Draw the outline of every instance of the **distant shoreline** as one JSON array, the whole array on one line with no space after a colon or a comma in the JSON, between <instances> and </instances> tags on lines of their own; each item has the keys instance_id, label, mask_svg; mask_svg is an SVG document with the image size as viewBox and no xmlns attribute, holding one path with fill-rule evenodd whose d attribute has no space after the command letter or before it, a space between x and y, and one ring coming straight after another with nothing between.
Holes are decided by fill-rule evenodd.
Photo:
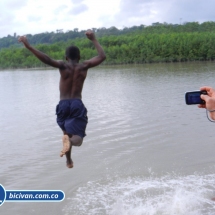
<instances>
[{"instance_id":1,"label":"distant shoreline","mask_svg":"<svg viewBox=\"0 0 215 215\"><path fill-rule=\"evenodd\" d=\"M97 68L102 67L111 67L118 66L116 67L123 66L129 66L135 65L135 66L139 65L162 64L170 64L185 63L183 64L190 63L201 63L214 62L215 60L194 60L192 61L180 61L164 62L154 62L138 63L129 63L113 64L103 64L98 66ZM27 67L13 68L7 67L9 68L0 68L0 71L15 70L13 71L18 70L50 70L54 69L58 70L59 69L49 66L42 66L40 67Z\"/></svg>"}]
</instances>

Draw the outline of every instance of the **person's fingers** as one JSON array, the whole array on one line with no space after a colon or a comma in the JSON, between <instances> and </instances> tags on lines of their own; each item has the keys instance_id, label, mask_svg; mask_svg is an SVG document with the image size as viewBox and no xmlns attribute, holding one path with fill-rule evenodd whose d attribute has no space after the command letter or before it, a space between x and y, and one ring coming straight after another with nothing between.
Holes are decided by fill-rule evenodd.
<instances>
[{"instance_id":1,"label":"person's fingers","mask_svg":"<svg viewBox=\"0 0 215 215\"><path fill-rule=\"evenodd\" d=\"M199 89L202 91L206 91L208 93L214 91L212 87L208 86L204 86Z\"/></svg>"},{"instance_id":2,"label":"person's fingers","mask_svg":"<svg viewBox=\"0 0 215 215\"><path fill-rule=\"evenodd\" d=\"M86 32L85 34L88 38L90 36L90 32Z\"/></svg>"},{"instance_id":3,"label":"person's fingers","mask_svg":"<svg viewBox=\"0 0 215 215\"><path fill-rule=\"evenodd\" d=\"M207 101L209 98L209 96L207 95L201 94L200 96L202 100Z\"/></svg>"},{"instance_id":4,"label":"person's fingers","mask_svg":"<svg viewBox=\"0 0 215 215\"><path fill-rule=\"evenodd\" d=\"M90 34L91 32L92 31L88 29L85 34Z\"/></svg>"},{"instance_id":5,"label":"person's fingers","mask_svg":"<svg viewBox=\"0 0 215 215\"><path fill-rule=\"evenodd\" d=\"M198 107L201 108L206 108L205 104L199 104Z\"/></svg>"}]
</instances>

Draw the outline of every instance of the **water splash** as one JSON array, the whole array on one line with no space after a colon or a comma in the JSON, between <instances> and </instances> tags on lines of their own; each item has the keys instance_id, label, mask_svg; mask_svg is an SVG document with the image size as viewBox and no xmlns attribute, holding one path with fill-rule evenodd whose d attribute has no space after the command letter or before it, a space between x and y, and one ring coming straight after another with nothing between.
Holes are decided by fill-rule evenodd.
<instances>
[{"instance_id":1,"label":"water splash","mask_svg":"<svg viewBox=\"0 0 215 215\"><path fill-rule=\"evenodd\" d=\"M145 178L136 177L124 179L119 179L104 181L94 181L88 182L85 186L78 188L73 197L67 199L68 203L64 209L64 214L71 214L72 211L75 214L87 214L100 215L104 214L113 215L183 215L209 215L214 214L215 208L215 202L211 200L214 196L215 184L214 182L215 174L209 175L174 176L170 175L161 177L159 178L152 176Z\"/></svg>"}]
</instances>

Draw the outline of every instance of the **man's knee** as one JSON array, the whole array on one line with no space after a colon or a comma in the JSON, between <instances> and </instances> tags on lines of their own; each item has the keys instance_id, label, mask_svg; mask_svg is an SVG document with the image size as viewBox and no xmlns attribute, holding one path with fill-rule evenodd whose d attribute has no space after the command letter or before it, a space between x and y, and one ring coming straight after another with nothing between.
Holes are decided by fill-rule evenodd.
<instances>
[{"instance_id":1,"label":"man's knee","mask_svg":"<svg viewBox=\"0 0 215 215\"><path fill-rule=\"evenodd\" d=\"M81 146L83 141L83 140L80 136L74 135L73 135L71 139L71 141L72 145L77 146Z\"/></svg>"}]
</instances>

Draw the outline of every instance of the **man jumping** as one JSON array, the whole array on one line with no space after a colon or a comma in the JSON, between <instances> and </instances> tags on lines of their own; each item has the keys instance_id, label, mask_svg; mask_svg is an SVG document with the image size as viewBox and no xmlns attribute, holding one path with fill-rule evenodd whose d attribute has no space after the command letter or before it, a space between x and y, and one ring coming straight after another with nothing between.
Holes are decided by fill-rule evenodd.
<instances>
[{"instance_id":1,"label":"man jumping","mask_svg":"<svg viewBox=\"0 0 215 215\"><path fill-rule=\"evenodd\" d=\"M66 161L68 169L73 167L73 162L71 158L71 154L72 146L79 146L83 143L83 139L86 135L85 132L88 121L87 110L84 105L82 101L82 90L85 79L89 68L97 66L104 61L106 57L102 47L97 40L93 31L89 30L86 33L87 38L92 41L97 51L98 55L92 58L81 63L79 63L80 57L80 50L75 46L71 46L67 48L65 53L67 62L54 60L42 52L36 49L30 45L26 37L22 36L18 38L18 41L23 43L25 47L29 50L41 61L46 64L59 69L60 75L60 99L59 103L56 108L57 122L64 134L62 138L63 144L63 148L60 154L62 158L65 154L67 161Z\"/></svg>"}]
</instances>

